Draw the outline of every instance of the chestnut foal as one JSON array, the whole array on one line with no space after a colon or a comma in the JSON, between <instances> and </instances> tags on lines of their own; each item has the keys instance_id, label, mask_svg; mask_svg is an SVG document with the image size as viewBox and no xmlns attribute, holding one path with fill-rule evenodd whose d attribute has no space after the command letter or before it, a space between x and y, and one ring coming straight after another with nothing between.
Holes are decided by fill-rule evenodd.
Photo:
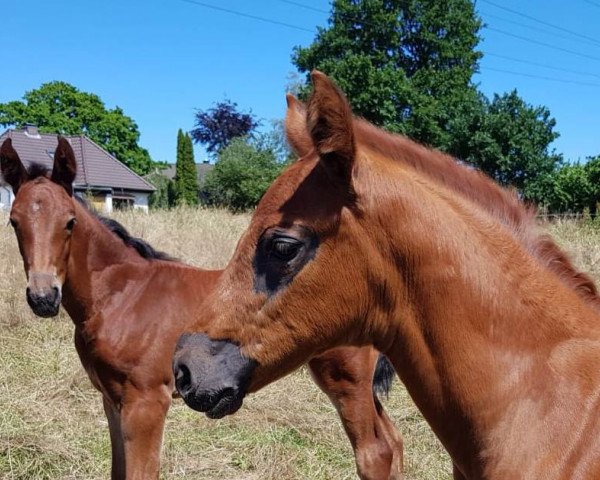
<instances>
[{"instance_id":1,"label":"chestnut foal","mask_svg":"<svg viewBox=\"0 0 600 480\"><path fill-rule=\"evenodd\" d=\"M104 408L109 424L112 452L112 479L145 479L158 477L164 423L174 389L171 361L177 339L201 309L201 303L221 275L221 271L202 270L173 261L141 240L130 236L117 222L96 215L73 196L72 185L76 172L76 163L72 148L66 139L59 138L52 174L48 176L44 167L32 165L27 172L8 138L0 149L1 173L17 195L9 217L15 231L28 280L27 301L36 315L48 318L57 315L61 301L75 325L75 345L82 363L92 383L102 393ZM402 478L402 440L382 408L372 389L386 390L391 378L384 359L373 348L339 348L310 360L309 365L312 376L336 407L353 446L360 477L367 479ZM372 382L376 362L378 367L374 386Z\"/></svg>"},{"instance_id":2,"label":"chestnut foal","mask_svg":"<svg viewBox=\"0 0 600 480\"><path fill-rule=\"evenodd\" d=\"M228 266L200 310L193 329L179 339L173 363L177 387L188 404L217 418L237 411L246 395L280 378L310 357L335 346L373 344L390 358L414 401L451 456L459 479L600 479L600 317L597 289L588 277L576 271L554 242L535 233L533 215L516 197L476 171L401 137L393 136L353 118L349 104L333 82L320 72L313 72L314 91L306 110L304 128L287 129L298 137L291 144L309 142L308 154L287 169L273 184L262 199Z\"/></svg>"}]
</instances>

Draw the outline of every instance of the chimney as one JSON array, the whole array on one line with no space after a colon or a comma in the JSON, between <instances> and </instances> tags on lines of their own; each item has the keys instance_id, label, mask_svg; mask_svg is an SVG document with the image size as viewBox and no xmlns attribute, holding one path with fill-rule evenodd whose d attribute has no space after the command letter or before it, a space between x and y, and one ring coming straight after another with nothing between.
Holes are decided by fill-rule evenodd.
<instances>
[{"instance_id":1,"label":"chimney","mask_svg":"<svg viewBox=\"0 0 600 480\"><path fill-rule=\"evenodd\" d=\"M28 123L24 124L23 130L27 136L36 138L40 138L37 125L31 123Z\"/></svg>"}]
</instances>

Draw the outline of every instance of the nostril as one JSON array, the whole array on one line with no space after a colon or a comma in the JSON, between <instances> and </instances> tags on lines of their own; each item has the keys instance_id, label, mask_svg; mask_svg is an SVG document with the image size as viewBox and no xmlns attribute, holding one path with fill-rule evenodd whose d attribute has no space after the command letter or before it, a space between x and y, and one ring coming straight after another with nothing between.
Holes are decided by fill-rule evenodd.
<instances>
[{"instance_id":1,"label":"nostril","mask_svg":"<svg viewBox=\"0 0 600 480\"><path fill-rule=\"evenodd\" d=\"M186 394L191 386L191 373L188 367L183 363L178 363L175 374L176 378L176 384L177 388L182 394Z\"/></svg>"},{"instance_id":2,"label":"nostril","mask_svg":"<svg viewBox=\"0 0 600 480\"><path fill-rule=\"evenodd\" d=\"M33 302L37 300L37 296L35 295L34 294L31 288L27 287L26 292L26 297L28 301L29 302Z\"/></svg>"}]
</instances>

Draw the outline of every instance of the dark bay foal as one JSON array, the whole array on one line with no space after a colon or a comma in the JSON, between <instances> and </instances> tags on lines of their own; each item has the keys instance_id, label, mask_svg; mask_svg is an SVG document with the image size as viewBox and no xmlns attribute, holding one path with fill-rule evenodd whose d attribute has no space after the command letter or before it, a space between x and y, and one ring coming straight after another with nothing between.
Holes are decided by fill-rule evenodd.
<instances>
[{"instance_id":1,"label":"dark bay foal","mask_svg":"<svg viewBox=\"0 0 600 480\"><path fill-rule=\"evenodd\" d=\"M8 138L0 149L1 172L17 196L11 212L11 223L16 233L28 280L27 300L35 314L44 317L56 316L61 302L75 324L75 345L82 363L92 383L102 394L104 407L109 425L112 450L112 479L145 479L158 477L164 420L171 403L174 386L171 362L177 339L201 309L202 301L214 286L222 272L198 269L173 261L141 240L130 236L118 222L97 216L73 196L72 185L76 172L75 156L67 140L59 139L51 175L39 166L24 167ZM373 393L373 376L379 353L370 348L342 348L327 352L309 362L309 367L316 382L336 406L354 449L360 477L367 479L402 478L402 441ZM380 387L391 380L387 373L378 376Z\"/></svg>"}]
</instances>

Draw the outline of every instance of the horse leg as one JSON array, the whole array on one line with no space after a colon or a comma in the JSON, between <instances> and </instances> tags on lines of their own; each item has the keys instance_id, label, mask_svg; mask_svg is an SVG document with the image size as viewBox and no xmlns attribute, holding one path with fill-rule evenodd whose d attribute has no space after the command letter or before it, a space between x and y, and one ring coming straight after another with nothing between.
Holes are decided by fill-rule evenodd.
<instances>
[{"instance_id":1,"label":"horse leg","mask_svg":"<svg viewBox=\"0 0 600 480\"><path fill-rule=\"evenodd\" d=\"M157 391L136 392L127 396L123 403L121 410L121 423L125 452L126 476L127 480L155 479L159 478L161 448L166 415L171 402L171 397L161 390Z\"/></svg>"},{"instance_id":2,"label":"horse leg","mask_svg":"<svg viewBox=\"0 0 600 480\"><path fill-rule=\"evenodd\" d=\"M402 480L402 444L399 434L387 419L380 404L378 410L372 387L374 371L378 356L377 352L369 347L344 347L331 350L311 360L309 366L313 378L317 384L328 396L336 408L353 448L359 477L364 480ZM400 439L399 443L394 440Z\"/></svg>"},{"instance_id":3,"label":"horse leg","mask_svg":"<svg viewBox=\"0 0 600 480\"><path fill-rule=\"evenodd\" d=\"M103 395L103 404L109 427L111 446L111 480L125 480L125 454L121 426L120 413L112 402Z\"/></svg>"},{"instance_id":4,"label":"horse leg","mask_svg":"<svg viewBox=\"0 0 600 480\"><path fill-rule=\"evenodd\" d=\"M377 412L389 445L392 446L393 454L393 464L392 471L403 473L403 440L402 436L390 419L376 395L372 398L374 399L375 407ZM402 478L401 476L396 478Z\"/></svg>"}]
</instances>

